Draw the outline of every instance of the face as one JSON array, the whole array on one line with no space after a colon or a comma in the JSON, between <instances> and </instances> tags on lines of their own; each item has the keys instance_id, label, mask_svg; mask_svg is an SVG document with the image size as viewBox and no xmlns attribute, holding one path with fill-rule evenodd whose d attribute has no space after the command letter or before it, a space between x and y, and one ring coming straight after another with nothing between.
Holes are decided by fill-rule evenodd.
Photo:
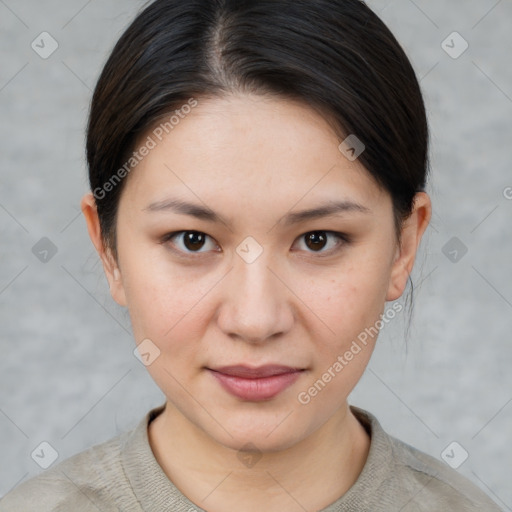
<instances>
[{"instance_id":1,"label":"face","mask_svg":"<svg viewBox=\"0 0 512 512\"><path fill-rule=\"evenodd\" d=\"M192 426L224 445L237 449L249 442L266 451L282 450L305 439L346 408L346 399L364 371L375 344L375 336L353 345L364 330L377 325L387 300L394 300L402 294L423 227L414 216L409 231L404 231L403 251L397 245L391 197L378 186L358 161L350 161L337 149L341 141L322 117L307 106L282 99L251 96L232 96L202 101L159 141L130 174L119 204L117 226L118 272L104 255L104 263L114 299L129 309L136 343L145 342L153 362L146 367L171 404ZM276 364L300 371L258 381L223 376L214 370L234 364L254 368ZM336 205L328 215L299 215L310 210Z\"/></svg>"}]
</instances>

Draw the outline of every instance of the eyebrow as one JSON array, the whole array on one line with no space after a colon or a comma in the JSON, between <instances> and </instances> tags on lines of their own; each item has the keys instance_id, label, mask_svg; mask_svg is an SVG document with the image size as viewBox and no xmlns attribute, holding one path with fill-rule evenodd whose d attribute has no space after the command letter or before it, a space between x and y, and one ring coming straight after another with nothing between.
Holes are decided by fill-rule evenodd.
<instances>
[{"instance_id":1,"label":"eyebrow","mask_svg":"<svg viewBox=\"0 0 512 512\"><path fill-rule=\"evenodd\" d=\"M286 226L337 214L350 212L371 213L370 209L358 203L348 200L341 201L330 201L317 207L296 212L288 212L279 222ZM230 226L229 220L207 207L192 203L179 199L172 198L152 203L142 210L145 211L154 212L171 211L175 213L192 216L198 219L214 223L223 223Z\"/></svg>"}]
</instances>

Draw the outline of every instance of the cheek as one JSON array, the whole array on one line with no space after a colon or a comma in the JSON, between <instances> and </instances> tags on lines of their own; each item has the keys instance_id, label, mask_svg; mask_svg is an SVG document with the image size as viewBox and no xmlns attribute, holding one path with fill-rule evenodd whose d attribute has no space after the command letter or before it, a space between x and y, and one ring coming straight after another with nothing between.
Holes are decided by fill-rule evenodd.
<instances>
[{"instance_id":1,"label":"cheek","mask_svg":"<svg viewBox=\"0 0 512 512\"><path fill-rule=\"evenodd\" d=\"M367 327L374 324L383 310L389 277L389 268L378 258L369 259L365 261L361 260L343 266L341 265L335 270L330 270L328 276L303 281L297 295L305 298L304 302L316 315L325 328L321 337L323 346L317 348L322 351L330 351L331 348L340 349Z\"/></svg>"},{"instance_id":2,"label":"cheek","mask_svg":"<svg viewBox=\"0 0 512 512\"><path fill-rule=\"evenodd\" d=\"M135 338L137 343L146 338L153 340L158 345L176 345L172 348L178 350L187 346L183 341L185 330L187 338L193 339L198 328L197 315L201 312L202 303L215 283L214 276L201 278L189 269L185 269L177 265L171 265L163 257L151 258L151 252L144 254L142 250L139 255L134 254L124 260L123 282Z\"/></svg>"},{"instance_id":3,"label":"cheek","mask_svg":"<svg viewBox=\"0 0 512 512\"><path fill-rule=\"evenodd\" d=\"M314 411L320 417L326 410L333 411L346 399L361 377L371 357L378 334L375 327L382 314L385 302L387 270L383 264L364 264L360 260L358 264L347 266L345 270L339 272L337 278L324 281L323 286L310 282L308 296L312 300L308 304L317 314L325 328L317 330L317 335L310 338L314 346L314 362L312 376L301 390L297 398L299 402ZM308 288L304 287L304 294Z\"/></svg>"},{"instance_id":4,"label":"cheek","mask_svg":"<svg viewBox=\"0 0 512 512\"><path fill-rule=\"evenodd\" d=\"M159 272L157 267L153 266L151 271L129 274L127 281L127 297L134 337L138 345L142 340L149 339L157 348L158 357L146 368L158 386L178 402L189 400L182 386L198 372L201 361L207 357L207 351L200 349L201 342L205 337L205 309L208 290L213 287L214 282L208 283L209 279L197 280L186 278L185 272Z\"/></svg>"}]
</instances>

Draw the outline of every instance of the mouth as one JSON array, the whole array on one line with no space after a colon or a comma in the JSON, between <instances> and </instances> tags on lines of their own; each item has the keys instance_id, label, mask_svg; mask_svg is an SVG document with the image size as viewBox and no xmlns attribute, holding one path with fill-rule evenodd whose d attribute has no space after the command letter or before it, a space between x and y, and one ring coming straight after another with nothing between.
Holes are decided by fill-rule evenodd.
<instances>
[{"instance_id":1,"label":"mouth","mask_svg":"<svg viewBox=\"0 0 512 512\"><path fill-rule=\"evenodd\" d=\"M206 368L220 384L224 390L237 397L243 400L250 401L261 401L270 400L290 386L301 376L305 369L291 367L279 365L267 365L259 367L250 367L243 365L237 365L233 366L226 366L218 368Z\"/></svg>"}]
</instances>

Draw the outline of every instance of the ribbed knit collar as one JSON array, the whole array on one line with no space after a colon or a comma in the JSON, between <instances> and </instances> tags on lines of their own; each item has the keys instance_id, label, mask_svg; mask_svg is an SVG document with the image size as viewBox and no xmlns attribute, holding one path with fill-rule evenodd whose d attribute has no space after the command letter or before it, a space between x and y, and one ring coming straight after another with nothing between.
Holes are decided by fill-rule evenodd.
<instances>
[{"instance_id":1,"label":"ribbed knit collar","mask_svg":"<svg viewBox=\"0 0 512 512\"><path fill-rule=\"evenodd\" d=\"M147 512L160 512L164 511L183 512L206 511L193 503L177 489L165 474L156 459L149 444L148 433L148 424L164 410L164 404L149 411L135 429L125 439L121 454L124 471L143 510ZM389 437L384 431L375 417L366 411L350 405L351 410L370 435L371 441L368 457L361 473L351 488L340 498L319 512L359 512L370 511L371 503L376 492L388 476L393 462L391 441Z\"/></svg>"}]
</instances>

